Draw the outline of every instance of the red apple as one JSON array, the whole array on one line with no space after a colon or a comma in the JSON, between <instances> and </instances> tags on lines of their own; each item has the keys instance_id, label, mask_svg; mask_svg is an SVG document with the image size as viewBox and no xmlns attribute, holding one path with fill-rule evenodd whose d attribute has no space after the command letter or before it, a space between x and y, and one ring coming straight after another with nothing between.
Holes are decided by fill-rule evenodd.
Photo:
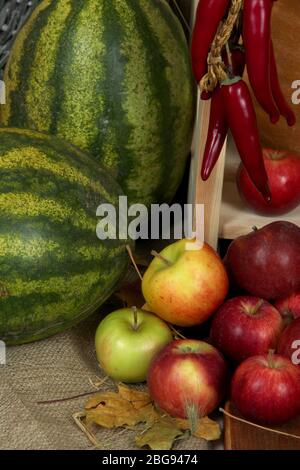
<instances>
[{"instance_id":1,"label":"red apple","mask_svg":"<svg viewBox=\"0 0 300 470\"><path fill-rule=\"evenodd\" d=\"M216 314L213 320L211 330L211 339L214 345L222 351L225 355L234 360L240 362L249 357L266 353L271 349L275 349L277 345L279 337L283 328L283 321L281 316L277 310L269 303L257 297L245 296L240 296L227 301L219 310Z\"/></svg>"},{"instance_id":2,"label":"red apple","mask_svg":"<svg viewBox=\"0 0 300 470\"><path fill-rule=\"evenodd\" d=\"M296 225L288 222L278 221L267 225L259 230L254 230L247 235L238 237L230 245L227 253L225 262L230 276L233 282L248 293L252 295L266 299L278 299L284 297L300 290L300 228Z\"/></svg>"},{"instance_id":3,"label":"red apple","mask_svg":"<svg viewBox=\"0 0 300 470\"><path fill-rule=\"evenodd\" d=\"M162 409L174 417L187 418L193 413L197 413L200 416L204 416L212 412L218 405L224 396L226 387L227 366L223 357L219 351L211 345L202 341L186 339L187 340L175 340L158 353L150 365L148 376L148 385L151 397L157 404Z\"/></svg>"},{"instance_id":4,"label":"red apple","mask_svg":"<svg viewBox=\"0 0 300 470\"><path fill-rule=\"evenodd\" d=\"M142 286L143 295L150 310L166 321L181 326L193 326L202 323L208 319L223 302L227 295L229 284L228 277L224 265L216 252L209 245L204 244L202 248L197 247L196 243L184 238L168 246L158 255L154 257L143 277Z\"/></svg>"},{"instance_id":5,"label":"red apple","mask_svg":"<svg viewBox=\"0 0 300 470\"><path fill-rule=\"evenodd\" d=\"M296 365L300 365L300 318L298 318L291 323L290 323L284 331L279 341L278 348L278 353L282 355L291 359L292 363Z\"/></svg>"},{"instance_id":6,"label":"red apple","mask_svg":"<svg viewBox=\"0 0 300 470\"><path fill-rule=\"evenodd\" d=\"M286 323L290 323L292 320L300 317L300 292L299 292L292 294L275 302L275 306L280 313L284 319Z\"/></svg>"},{"instance_id":7,"label":"red apple","mask_svg":"<svg viewBox=\"0 0 300 470\"><path fill-rule=\"evenodd\" d=\"M272 201L268 204L252 182L244 166L240 166L237 176L237 183L242 199L252 208L257 212L266 215L279 215L284 214L292 210L300 204L300 156L288 152L269 149L264 149L263 153L265 166L269 179L269 185L272 196Z\"/></svg>"},{"instance_id":8,"label":"red apple","mask_svg":"<svg viewBox=\"0 0 300 470\"><path fill-rule=\"evenodd\" d=\"M300 413L300 369L297 365L292 364L290 360L282 356L270 353L266 355L256 356L249 358L238 367L233 377L231 387L231 397L234 404L240 413L247 419L253 422L257 423L274 425L283 423L291 419Z\"/></svg>"}]
</instances>

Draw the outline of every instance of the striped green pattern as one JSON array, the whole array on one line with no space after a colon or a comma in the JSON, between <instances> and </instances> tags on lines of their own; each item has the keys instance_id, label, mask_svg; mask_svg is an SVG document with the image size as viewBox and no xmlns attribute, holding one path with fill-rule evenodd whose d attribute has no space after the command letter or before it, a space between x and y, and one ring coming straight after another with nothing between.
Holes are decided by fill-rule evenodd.
<instances>
[{"instance_id":1,"label":"striped green pattern","mask_svg":"<svg viewBox=\"0 0 300 470\"><path fill-rule=\"evenodd\" d=\"M54 137L31 131L15 129L0 129L0 338L9 343L27 342L53 334L72 325L96 310L111 294L126 269L128 258L125 246L126 241L100 241L96 235L96 227L99 220L96 216L97 207L102 203L111 203L117 206L121 189L108 172L87 155Z\"/></svg>"},{"instance_id":2,"label":"striped green pattern","mask_svg":"<svg viewBox=\"0 0 300 470\"><path fill-rule=\"evenodd\" d=\"M147 204L171 200L181 180L191 142L194 114L194 90L188 48L181 26L165 0L44 0L36 9L16 39L5 73L8 96L6 105L1 107L1 125L33 129L57 135L90 153L105 167L111 170L131 201Z\"/></svg>"}]
</instances>

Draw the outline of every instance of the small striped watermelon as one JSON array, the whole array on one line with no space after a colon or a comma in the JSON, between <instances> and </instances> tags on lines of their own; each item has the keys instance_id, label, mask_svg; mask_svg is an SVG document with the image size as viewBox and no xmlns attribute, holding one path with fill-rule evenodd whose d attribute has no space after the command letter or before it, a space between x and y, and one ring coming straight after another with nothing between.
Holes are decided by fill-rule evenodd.
<instances>
[{"instance_id":1,"label":"small striped watermelon","mask_svg":"<svg viewBox=\"0 0 300 470\"><path fill-rule=\"evenodd\" d=\"M32 131L13 129L0 129L0 338L8 343L20 343L39 339L61 331L77 322L96 310L111 294L126 269L128 258L125 245L126 241L110 240L100 241L96 235L96 227L99 220L96 216L96 210L100 203L110 203L117 205L121 190L113 178L90 157L56 138Z\"/></svg>"},{"instance_id":2,"label":"small striped watermelon","mask_svg":"<svg viewBox=\"0 0 300 470\"><path fill-rule=\"evenodd\" d=\"M7 104L2 106L1 121L2 126L29 128L57 135L95 156L102 166L110 169L129 197L129 201L147 204L171 200L181 180L190 148L194 115L194 87L187 44L180 24L165 0L44 0L35 10L15 41L4 76L7 88Z\"/></svg>"}]
</instances>

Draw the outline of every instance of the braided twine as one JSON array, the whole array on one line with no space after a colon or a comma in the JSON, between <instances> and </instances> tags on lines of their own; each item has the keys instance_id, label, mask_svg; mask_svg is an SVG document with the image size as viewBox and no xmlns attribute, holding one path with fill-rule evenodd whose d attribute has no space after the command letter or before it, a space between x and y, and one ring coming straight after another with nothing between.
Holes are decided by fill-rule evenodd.
<instances>
[{"instance_id":1,"label":"braided twine","mask_svg":"<svg viewBox=\"0 0 300 470\"><path fill-rule=\"evenodd\" d=\"M231 0L231 4L228 15L225 21L221 24L212 44L210 52L207 59L208 67L208 72L202 79L200 82L200 89L203 91L212 92L217 86L221 82L228 78L225 65L222 59L222 51L228 42L230 38L236 22L243 5L243 0Z\"/></svg>"}]
</instances>

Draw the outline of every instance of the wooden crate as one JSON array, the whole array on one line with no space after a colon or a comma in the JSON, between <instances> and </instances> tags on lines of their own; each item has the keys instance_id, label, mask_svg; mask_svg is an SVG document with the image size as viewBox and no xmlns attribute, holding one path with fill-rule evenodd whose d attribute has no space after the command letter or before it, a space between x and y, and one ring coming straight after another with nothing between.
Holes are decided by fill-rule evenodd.
<instances>
[{"instance_id":1,"label":"wooden crate","mask_svg":"<svg viewBox=\"0 0 300 470\"><path fill-rule=\"evenodd\" d=\"M193 144L188 197L189 203L201 203L205 205L205 240L214 247L217 248L218 238L233 239L250 231L253 226L261 227L273 221L283 219L300 225L300 207L289 214L277 218L266 217L255 214L243 204L238 193L235 181L235 176L239 163L239 157L232 139L229 137L225 143L218 163L211 176L207 182L203 182L200 174L208 127L209 119L210 105L209 101L201 101L198 92L197 109L197 113ZM191 5L191 23L193 26L198 0L192 0Z\"/></svg>"}]
</instances>

